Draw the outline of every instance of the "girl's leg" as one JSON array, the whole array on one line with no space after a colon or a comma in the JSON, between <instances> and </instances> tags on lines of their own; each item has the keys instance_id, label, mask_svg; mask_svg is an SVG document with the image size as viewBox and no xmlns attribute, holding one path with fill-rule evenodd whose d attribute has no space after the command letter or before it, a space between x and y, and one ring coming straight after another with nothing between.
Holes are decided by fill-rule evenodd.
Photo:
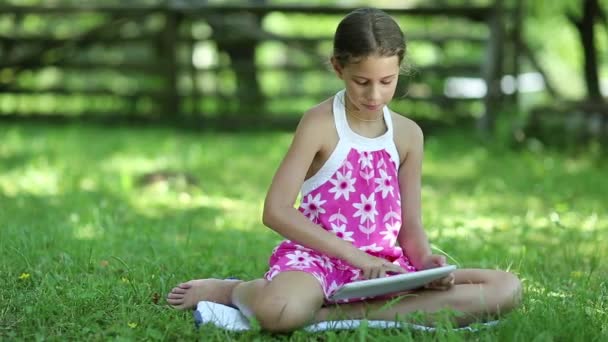
<instances>
[{"instance_id":1,"label":"girl's leg","mask_svg":"<svg viewBox=\"0 0 608 342\"><path fill-rule=\"evenodd\" d=\"M209 301L226 305L232 305L231 297L234 287L243 282L239 280L219 279L211 279L202 279L192 280L178 285L171 290L167 296L167 302L176 309L181 310L192 309L196 307L199 301Z\"/></svg>"},{"instance_id":2,"label":"girl's leg","mask_svg":"<svg viewBox=\"0 0 608 342\"><path fill-rule=\"evenodd\" d=\"M322 306L324 301L323 291L317 279L308 273L296 271L290 271L278 274L269 282L263 279L259 279L249 282L241 283L234 287L232 294L232 303L237 306L242 313L249 318L255 318L264 330L275 332L285 332L294 330L313 321L315 315Z\"/></svg>"},{"instance_id":3,"label":"girl's leg","mask_svg":"<svg viewBox=\"0 0 608 342\"><path fill-rule=\"evenodd\" d=\"M250 319L255 318L264 330L279 332L291 331L313 321L316 313L323 305L324 297L323 291L317 279L305 272L290 271L278 274L271 282L264 279L258 279L246 282L238 280L204 279L193 280L177 285L167 296L167 302L175 308L182 310L195 308L199 301L209 301L221 304L237 306L242 313Z\"/></svg>"},{"instance_id":4,"label":"girl's leg","mask_svg":"<svg viewBox=\"0 0 608 342\"><path fill-rule=\"evenodd\" d=\"M448 291L424 290L414 292L390 304L393 299L384 300L380 299L371 301L341 304L325 307L318 311L314 322L345 319L360 319L365 318L375 320L407 320L410 313L419 312L423 314L424 322L415 322L429 325L433 325L438 317L435 314L443 309L451 309L462 314L455 318L455 323L461 326L509 312L519 304L521 295L521 282L513 274L501 271L474 269L464 269L455 271L455 285Z\"/></svg>"}]
</instances>

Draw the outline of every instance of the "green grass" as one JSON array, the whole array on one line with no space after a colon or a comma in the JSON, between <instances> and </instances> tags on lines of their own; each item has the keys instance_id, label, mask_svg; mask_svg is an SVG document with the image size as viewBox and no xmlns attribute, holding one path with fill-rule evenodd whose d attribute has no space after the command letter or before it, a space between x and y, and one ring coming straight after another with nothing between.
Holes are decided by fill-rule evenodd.
<instances>
[{"instance_id":1,"label":"green grass","mask_svg":"<svg viewBox=\"0 0 608 342\"><path fill-rule=\"evenodd\" d=\"M168 129L77 126L53 127L37 125L2 124L0 134L0 339L49 340L228 340L280 339L307 340L463 340L582 341L605 340L608 336L608 266L608 218L606 212L608 165L590 153L563 155L556 152L511 151L496 145L481 146L466 132L447 133L428 138L425 156L423 195L424 222L434 247L444 251L460 266L508 269L522 278L526 294L521 309L504 318L500 327L475 333L440 332L435 334L398 330L365 330L311 334L299 331L285 337L255 331L241 334L227 333L208 326L196 330L190 313L174 311L163 304L164 295L175 283L195 277L259 277L265 272L268 254L281 237L261 225L260 214L265 191L291 137L284 133L256 133L232 134L181 132ZM196 184L189 184L182 178L141 186L140 176L160 169L186 172L197 178Z\"/></svg>"}]
</instances>

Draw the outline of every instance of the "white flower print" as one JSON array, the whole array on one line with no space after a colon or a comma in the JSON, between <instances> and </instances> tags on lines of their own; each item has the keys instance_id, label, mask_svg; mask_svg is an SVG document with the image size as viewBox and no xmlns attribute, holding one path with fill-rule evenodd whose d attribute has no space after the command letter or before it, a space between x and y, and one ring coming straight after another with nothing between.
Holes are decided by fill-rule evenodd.
<instances>
[{"instance_id":1,"label":"white flower print","mask_svg":"<svg viewBox=\"0 0 608 342\"><path fill-rule=\"evenodd\" d=\"M320 263L326 270L332 272L334 267L332 262L329 257L328 257L324 255L320 257Z\"/></svg>"},{"instance_id":2,"label":"white flower print","mask_svg":"<svg viewBox=\"0 0 608 342\"><path fill-rule=\"evenodd\" d=\"M352 162L351 164L350 161L346 160L345 161L342 165L341 167L344 172L345 167L346 168L350 170L354 169L353 168Z\"/></svg>"},{"instance_id":3,"label":"white flower print","mask_svg":"<svg viewBox=\"0 0 608 342\"><path fill-rule=\"evenodd\" d=\"M280 273L280 266L278 265L274 265L270 270L268 276L269 279L273 279L276 275Z\"/></svg>"},{"instance_id":4,"label":"white flower print","mask_svg":"<svg viewBox=\"0 0 608 342\"><path fill-rule=\"evenodd\" d=\"M289 266L293 266L293 267L302 269L308 267L312 263L313 259L308 252L304 252L297 250L292 253L286 255L288 259L291 259L284 265Z\"/></svg>"},{"instance_id":5,"label":"white flower print","mask_svg":"<svg viewBox=\"0 0 608 342\"><path fill-rule=\"evenodd\" d=\"M380 246L376 246L378 245L375 243L371 244L373 245L363 246L359 247L360 250L368 252L379 252L383 250L384 248Z\"/></svg>"},{"instance_id":6,"label":"white flower print","mask_svg":"<svg viewBox=\"0 0 608 342\"><path fill-rule=\"evenodd\" d=\"M379 233L384 236L383 240L389 240L389 245L394 245L396 241L400 229L401 223L402 222L398 221L393 223L386 222L385 225L386 230Z\"/></svg>"},{"instance_id":7,"label":"white flower print","mask_svg":"<svg viewBox=\"0 0 608 342\"><path fill-rule=\"evenodd\" d=\"M346 224L336 225L333 223L331 223L332 230L336 235L338 237L346 241L352 242L354 240L351 236L355 233L350 231L346 231Z\"/></svg>"},{"instance_id":8,"label":"white flower print","mask_svg":"<svg viewBox=\"0 0 608 342\"><path fill-rule=\"evenodd\" d=\"M361 166L361 168L373 168L372 162L373 158L373 154L370 153L366 151L362 153L361 153L358 161Z\"/></svg>"},{"instance_id":9,"label":"white flower print","mask_svg":"<svg viewBox=\"0 0 608 342\"><path fill-rule=\"evenodd\" d=\"M364 180L365 178L366 183L369 184L369 180L373 178L375 175L375 173L373 169L370 169L369 172L365 171L365 169L361 171L360 170L359 174Z\"/></svg>"},{"instance_id":10,"label":"white flower print","mask_svg":"<svg viewBox=\"0 0 608 342\"><path fill-rule=\"evenodd\" d=\"M378 213L376 209L376 204L374 194L374 192L367 197L363 194L360 195L361 203L353 203L353 206L358 209L352 217L360 217L360 223L362 224L367 221L375 222L375 217Z\"/></svg>"},{"instance_id":11,"label":"white flower print","mask_svg":"<svg viewBox=\"0 0 608 342\"><path fill-rule=\"evenodd\" d=\"M380 159L378 163L377 164L377 168L380 169L383 167L386 167L386 164L384 159Z\"/></svg>"},{"instance_id":12,"label":"white flower print","mask_svg":"<svg viewBox=\"0 0 608 342\"><path fill-rule=\"evenodd\" d=\"M325 209L322 208L322 205L326 203L326 200L321 200L321 194L319 193L313 198L310 193L307 197L307 202L303 203L302 206L304 210L303 214L313 220L318 218L319 214L325 213Z\"/></svg>"},{"instance_id":13,"label":"white flower print","mask_svg":"<svg viewBox=\"0 0 608 342\"><path fill-rule=\"evenodd\" d=\"M349 199L350 192L354 192L355 190L354 186L353 186L356 181L356 179L352 177L352 171L348 171L344 175L339 171L337 170L336 179L330 179L330 182L335 186L328 191L331 193L335 193L334 200L339 199L342 195L346 200L350 200Z\"/></svg>"},{"instance_id":14,"label":"white flower print","mask_svg":"<svg viewBox=\"0 0 608 342\"><path fill-rule=\"evenodd\" d=\"M339 213L332 214L329 219L329 222L333 222L337 221L339 222L348 223L348 221L345 215L341 214L341 210L339 207L338 212Z\"/></svg>"},{"instance_id":15,"label":"white flower print","mask_svg":"<svg viewBox=\"0 0 608 342\"><path fill-rule=\"evenodd\" d=\"M326 294L330 295L337 291L340 287L341 286L338 286L335 280L329 285L329 286L327 290L328 293Z\"/></svg>"},{"instance_id":16,"label":"white flower print","mask_svg":"<svg viewBox=\"0 0 608 342\"><path fill-rule=\"evenodd\" d=\"M389 177L385 171L386 170L380 169L380 178L377 178L374 180L377 185L375 191L376 192L381 192L382 194L382 198L384 199L386 198L388 193L390 192L391 196L393 196L393 189L394 189L390 182L392 178L390 175Z\"/></svg>"},{"instance_id":17,"label":"white flower print","mask_svg":"<svg viewBox=\"0 0 608 342\"><path fill-rule=\"evenodd\" d=\"M390 210L392 211L387 212L384 217L382 222L386 222L390 220L392 223L394 218L394 220L402 221L398 213L394 211Z\"/></svg>"},{"instance_id":18,"label":"white flower print","mask_svg":"<svg viewBox=\"0 0 608 342\"><path fill-rule=\"evenodd\" d=\"M368 226L360 225L358 227L360 231L366 234L368 239L370 238L370 234L376 230L376 224L371 224L371 227L368 223Z\"/></svg>"}]
</instances>

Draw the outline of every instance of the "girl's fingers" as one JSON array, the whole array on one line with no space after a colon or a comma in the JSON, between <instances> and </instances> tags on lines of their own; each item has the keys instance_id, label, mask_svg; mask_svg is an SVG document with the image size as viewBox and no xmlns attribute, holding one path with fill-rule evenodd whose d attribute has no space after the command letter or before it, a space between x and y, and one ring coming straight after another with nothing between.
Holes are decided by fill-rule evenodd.
<instances>
[{"instance_id":1,"label":"girl's fingers","mask_svg":"<svg viewBox=\"0 0 608 342\"><path fill-rule=\"evenodd\" d=\"M426 289L435 290L445 291L450 289L454 284L454 279L453 275L451 275L431 282L425 286Z\"/></svg>"},{"instance_id":2,"label":"girl's fingers","mask_svg":"<svg viewBox=\"0 0 608 342\"><path fill-rule=\"evenodd\" d=\"M436 265L439 266L444 266L446 262L446 260L445 256L439 254L435 260Z\"/></svg>"},{"instance_id":3,"label":"girl's fingers","mask_svg":"<svg viewBox=\"0 0 608 342\"><path fill-rule=\"evenodd\" d=\"M374 270L374 279L379 278L380 278L380 273L382 270L378 268Z\"/></svg>"},{"instance_id":4,"label":"girl's fingers","mask_svg":"<svg viewBox=\"0 0 608 342\"><path fill-rule=\"evenodd\" d=\"M385 262L383 265L386 270L386 271L394 273L408 273L408 271L399 266L389 262Z\"/></svg>"}]
</instances>

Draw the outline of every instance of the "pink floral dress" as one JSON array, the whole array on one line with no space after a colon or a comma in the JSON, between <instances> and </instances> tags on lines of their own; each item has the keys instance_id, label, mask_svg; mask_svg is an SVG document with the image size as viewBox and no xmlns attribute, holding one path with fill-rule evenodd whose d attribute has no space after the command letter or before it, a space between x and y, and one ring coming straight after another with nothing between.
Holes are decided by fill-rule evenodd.
<instances>
[{"instance_id":1,"label":"pink floral dress","mask_svg":"<svg viewBox=\"0 0 608 342\"><path fill-rule=\"evenodd\" d=\"M339 142L327 161L315 175L305 181L301 190L302 199L298 210L309 219L342 239L350 242L361 250L399 265L409 271L416 271L401 248L395 245L401 225L401 205L398 178L399 157L393 138L393 128L390 109L383 107L383 116L388 129L383 135L375 138L368 138L357 134L351 130L348 124L344 107L346 93L342 90L334 96L333 105L334 120L339 137ZM265 275L266 280L272 280L277 274L287 271L301 271L310 273L318 280L324 292L326 300L338 289L345 284L362 279L362 272L340 259L327 256L289 240L284 240L274 249L269 262L270 269Z\"/></svg>"}]
</instances>

